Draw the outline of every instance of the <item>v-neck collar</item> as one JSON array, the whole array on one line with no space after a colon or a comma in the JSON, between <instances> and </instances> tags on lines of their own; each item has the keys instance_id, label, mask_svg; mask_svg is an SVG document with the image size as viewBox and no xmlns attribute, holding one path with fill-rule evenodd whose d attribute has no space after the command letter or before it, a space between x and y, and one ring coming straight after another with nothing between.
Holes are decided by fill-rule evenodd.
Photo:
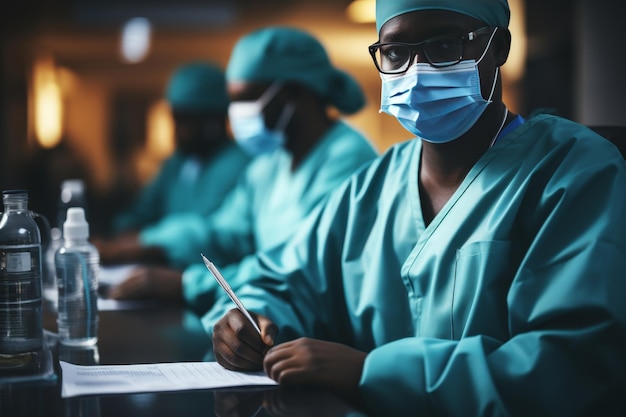
<instances>
[{"instance_id":1,"label":"v-neck collar","mask_svg":"<svg viewBox=\"0 0 626 417\"><path fill-rule=\"evenodd\" d=\"M418 184L423 147L420 139L415 139L415 143L409 168L409 196L414 222L418 232L418 240L415 248L411 256L413 258L417 257L423 248L437 230L441 224L447 217L450 211L465 194L481 173L505 147L503 142L496 147L491 148L484 153L472 167L459 186L446 203L427 226L425 222L422 207L420 190Z\"/></svg>"}]
</instances>

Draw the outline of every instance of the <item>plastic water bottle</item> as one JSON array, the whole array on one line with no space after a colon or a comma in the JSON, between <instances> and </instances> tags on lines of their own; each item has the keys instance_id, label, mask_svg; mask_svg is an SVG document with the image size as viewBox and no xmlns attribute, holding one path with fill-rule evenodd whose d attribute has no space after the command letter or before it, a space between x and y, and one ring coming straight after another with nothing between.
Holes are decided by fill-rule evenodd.
<instances>
[{"instance_id":1,"label":"plastic water bottle","mask_svg":"<svg viewBox=\"0 0 626 417\"><path fill-rule=\"evenodd\" d=\"M72 207L67 210L67 216L63 226L64 245L55 253L55 265L58 289L58 324L59 340L61 344L72 346L81 346L92 345L97 342L98 322L97 297L99 266L99 254L97 248L88 241L89 233L89 227L85 217L84 209L80 207Z\"/></svg>"},{"instance_id":2,"label":"plastic water bottle","mask_svg":"<svg viewBox=\"0 0 626 417\"><path fill-rule=\"evenodd\" d=\"M21 371L37 365L43 348L42 295L41 291L42 281L42 261L41 236L32 214L28 209L28 193L24 190L7 190L2 193L4 209L0 222L0 375Z\"/></svg>"},{"instance_id":3,"label":"plastic water bottle","mask_svg":"<svg viewBox=\"0 0 626 417\"><path fill-rule=\"evenodd\" d=\"M44 252L43 293L44 300L52 310L56 310L57 306L58 290L58 285L56 281L55 260L54 260L57 250L61 247L63 242L62 235L62 227L66 219L67 209L71 207L82 207L86 212L85 217L88 217L86 205L85 185L83 179L67 179L62 182L57 205L57 213L55 222L50 230L50 239L47 246L43 245Z\"/></svg>"}]
</instances>

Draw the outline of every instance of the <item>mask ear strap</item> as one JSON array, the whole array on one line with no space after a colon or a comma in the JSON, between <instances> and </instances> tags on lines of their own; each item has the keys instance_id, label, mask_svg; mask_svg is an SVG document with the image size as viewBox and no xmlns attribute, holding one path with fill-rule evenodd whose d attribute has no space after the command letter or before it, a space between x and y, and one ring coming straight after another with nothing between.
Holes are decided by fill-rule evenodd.
<instances>
[{"instance_id":1,"label":"mask ear strap","mask_svg":"<svg viewBox=\"0 0 626 417\"><path fill-rule=\"evenodd\" d=\"M257 100L257 103L261 109L265 108L268 103L273 99L280 90L283 84L283 83L279 81L274 81Z\"/></svg>"},{"instance_id":2,"label":"mask ear strap","mask_svg":"<svg viewBox=\"0 0 626 417\"><path fill-rule=\"evenodd\" d=\"M490 93L489 97L486 101L490 102L492 101L492 97L495 90L495 87L497 82L499 71L499 67L496 67L496 69L494 79Z\"/></svg>"},{"instance_id":3,"label":"mask ear strap","mask_svg":"<svg viewBox=\"0 0 626 417\"><path fill-rule=\"evenodd\" d=\"M496 32L497 32L498 27L495 27L495 28L490 37L488 43L483 52L481 56L477 61L476 64L479 64L485 56L491 44Z\"/></svg>"},{"instance_id":4,"label":"mask ear strap","mask_svg":"<svg viewBox=\"0 0 626 417\"><path fill-rule=\"evenodd\" d=\"M277 131L284 132L291 119L292 116L295 111L295 104L290 101L283 109L279 118L276 123L275 127L273 130Z\"/></svg>"},{"instance_id":5,"label":"mask ear strap","mask_svg":"<svg viewBox=\"0 0 626 417\"><path fill-rule=\"evenodd\" d=\"M484 50L481 56L476 63L477 66L482 60L488 51L496 32L497 32L498 27L495 27L495 28L491 35L487 45ZM496 70L493 83L491 89L489 96L490 97L486 101L491 102L497 81L498 76L499 72L499 67L496 67Z\"/></svg>"}]
</instances>

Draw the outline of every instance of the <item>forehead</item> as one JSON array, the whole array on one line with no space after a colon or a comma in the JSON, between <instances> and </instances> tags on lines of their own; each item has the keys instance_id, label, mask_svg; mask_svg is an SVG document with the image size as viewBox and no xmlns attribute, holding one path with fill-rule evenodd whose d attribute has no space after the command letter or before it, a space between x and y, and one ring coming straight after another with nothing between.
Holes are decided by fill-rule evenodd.
<instances>
[{"instance_id":1,"label":"forehead","mask_svg":"<svg viewBox=\"0 0 626 417\"><path fill-rule=\"evenodd\" d=\"M269 85L268 83L249 82L241 81L229 81L227 84L227 91L231 101L246 101L255 100L259 98L265 91Z\"/></svg>"},{"instance_id":2,"label":"forehead","mask_svg":"<svg viewBox=\"0 0 626 417\"><path fill-rule=\"evenodd\" d=\"M172 110L172 116L174 120L177 124L192 124L203 123L208 120L220 120L224 118L224 114L222 113L210 111L189 111L177 109Z\"/></svg>"},{"instance_id":3,"label":"forehead","mask_svg":"<svg viewBox=\"0 0 626 417\"><path fill-rule=\"evenodd\" d=\"M390 19L381 27L379 36L380 42L409 42L414 43L422 41L431 37L436 36L454 33L465 33L486 25L485 23L472 17L460 13L443 10L421 10L402 14Z\"/></svg>"}]
</instances>

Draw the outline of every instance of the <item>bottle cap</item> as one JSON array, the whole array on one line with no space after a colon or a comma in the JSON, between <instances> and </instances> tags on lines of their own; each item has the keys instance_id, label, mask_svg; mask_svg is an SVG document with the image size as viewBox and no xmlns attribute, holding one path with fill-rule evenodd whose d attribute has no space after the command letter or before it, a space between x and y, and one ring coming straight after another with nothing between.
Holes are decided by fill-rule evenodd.
<instances>
[{"instance_id":1,"label":"bottle cap","mask_svg":"<svg viewBox=\"0 0 626 417\"><path fill-rule=\"evenodd\" d=\"M2 193L4 195L26 194L28 193L28 191L24 189L12 189L8 190L3 190Z\"/></svg>"},{"instance_id":2,"label":"bottle cap","mask_svg":"<svg viewBox=\"0 0 626 417\"><path fill-rule=\"evenodd\" d=\"M89 236L89 227L85 217L85 213L83 207L72 207L67 209L67 213L66 220L63 225L63 235L66 240L70 240L87 239Z\"/></svg>"}]
</instances>

